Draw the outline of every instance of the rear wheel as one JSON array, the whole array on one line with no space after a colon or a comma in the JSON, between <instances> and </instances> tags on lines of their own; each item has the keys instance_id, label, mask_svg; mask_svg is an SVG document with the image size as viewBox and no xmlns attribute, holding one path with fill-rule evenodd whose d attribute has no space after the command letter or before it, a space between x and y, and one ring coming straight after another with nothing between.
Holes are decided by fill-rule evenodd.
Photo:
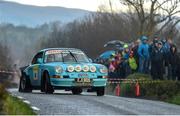
<instances>
[{"instance_id":1,"label":"rear wheel","mask_svg":"<svg viewBox=\"0 0 180 116\"><path fill-rule=\"evenodd\" d=\"M51 94L55 91L54 90L50 83L50 79L48 73L45 73L44 78L44 92L47 93Z\"/></svg>"},{"instance_id":2,"label":"rear wheel","mask_svg":"<svg viewBox=\"0 0 180 116\"><path fill-rule=\"evenodd\" d=\"M105 88L103 87L100 87L96 88L97 97L98 96L104 96L105 92Z\"/></svg>"},{"instance_id":3,"label":"rear wheel","mask_svg":"<svg viewBox=\"0 0 180 116\"><path fill-rule=\"evenodd\" d=\"M24 74L23 73L20 79L19 90L19 92L32 92L32 87L30 81L30 79Z\"/></svg>"},{"instance_id":4,"label":"rear wheel","mask_svg":"<svg viewBox=\"0 0 180 116\"><path fill-rule=\"evenodd\" d=\"M72 92L74 95L78 95L82 93L82 88L74 88L73 87Z\"/></svg>"}]
</instances>

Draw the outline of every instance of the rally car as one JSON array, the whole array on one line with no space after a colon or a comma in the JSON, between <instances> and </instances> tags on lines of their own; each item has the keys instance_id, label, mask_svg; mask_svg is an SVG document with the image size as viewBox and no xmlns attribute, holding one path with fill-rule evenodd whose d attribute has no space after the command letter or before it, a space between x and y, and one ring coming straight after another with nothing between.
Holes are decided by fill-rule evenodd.
<instances>
[{"instance_id":1,"label":"rally car","mask_svg":"<svg viewBox=\"0 0 180 116\"><path fill-rule=\"evenodd\" d=\"M33 89L40 89L42 93L43 92L48 93L53 93L55 89L66 89L71 90L73 94L81 94L81 93L84 88L96 90L97 96L103 96L105 92L105 88L107 80L107 69L104 65L92 63L92 62L87 56L84 52L79 49L71 48L47 48L49 49L44 49L38 52L34 57L30 65L25 67L20 68L21 70L21 74L19 88L19 92L32 92Z\"/></svg>"}]
</instances>

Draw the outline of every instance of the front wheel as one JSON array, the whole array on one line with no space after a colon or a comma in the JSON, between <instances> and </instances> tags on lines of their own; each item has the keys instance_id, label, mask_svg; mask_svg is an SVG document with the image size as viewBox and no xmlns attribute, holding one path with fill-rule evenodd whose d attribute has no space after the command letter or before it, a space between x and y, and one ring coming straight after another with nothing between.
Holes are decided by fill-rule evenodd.
<instances>
[{"instance_id":1,"label":"front wheel","mask_svg":"<svg viewBox=\"0 0 180 116\"><path fill-rule=\"evenodd\" d=\"M50 83L49 75L46 73L45 72L44 79L45 79L44 82L44 89L45 93L49 94L53 94L54 90Z\"/></svg>"},{"instance_id":2,"label":"front wheel","mask_svg":"<svg viewBox=\"0 0 180 116\"><path fill-rule=\"evenodd\" d=\"M100 87L96 88L97 97L98 96L104 96L105 92L105 88L103 87Z\"/></svg>"},{"instance_id":3,"label":"front wheel","mask_svg":"<svg viewBox=\"0 0 180 116\"><path fill-rule=\"evenodd\" d=\"M19 92L32 92L32 87L30 81L30 79L24 74L23 73L20 79L19 90Z\"/></svg>"}]
</instances>

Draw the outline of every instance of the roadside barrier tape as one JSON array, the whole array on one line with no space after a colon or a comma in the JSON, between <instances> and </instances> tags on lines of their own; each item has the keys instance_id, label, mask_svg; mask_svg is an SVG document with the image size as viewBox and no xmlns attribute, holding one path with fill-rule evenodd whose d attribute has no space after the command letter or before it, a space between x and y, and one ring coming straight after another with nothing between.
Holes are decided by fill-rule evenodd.
<instances>
[{"instance_id":1,"label":"roadside barrier tape","mask_svg":"<svg viewBox=\"0 0 180 116\"><path fill-rule=\"evenodd\" d=\"M17 96L18 98L23 100L24 98L20 96Z\"/></svg>"},{"instance_id":2,"label":"roadside barrier tape","mask_svg":"<svg viewBox=\"0 0 180 116\"><path fill-rule=\"evenodd\" d=\"M23 102L27 104L30 104L30 101L24 100Z\"/></svg>"},{"instance_id":3,"label":"roadside barrier tape","mask_svg":"<svg viewBox=\"0 0 180 116\"><path fill-rule=\"evenodd\" d=\"M119 81L124 80L128 80L132 81L133 80L137 80L141 81L142 80L146 80L144 79L126 79L114 78L109 78L108 81Z\"/></svg>"},{"instance_id":4,"label":"roadside barrier tape","mask_svg":"<svg viewBox=\"0 0 180 116\"><path fill-rule=\"evenodd\" d=\"M1 70L0 73L4 73L11 74L16 74L18 72L9 71Z\"/></svg>"},{"instance_id":5,"label":"roadside barrier tape","mask_svg":"<svg viewBox=\"0 0 180 116\"><path fill-rule=\"evenodd\" d=\"M163 81L158 81L154 80L156 81L108 81L109 84L118 84L122 83L129 84L139 83L144 84L157 83L159 83Z\"/></svg>"}]
</instances>

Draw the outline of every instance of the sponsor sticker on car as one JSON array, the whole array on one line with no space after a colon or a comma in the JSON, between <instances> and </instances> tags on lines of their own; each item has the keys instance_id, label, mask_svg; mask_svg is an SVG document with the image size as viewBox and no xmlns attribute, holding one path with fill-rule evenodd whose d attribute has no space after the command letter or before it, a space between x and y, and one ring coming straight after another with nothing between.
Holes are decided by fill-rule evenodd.
<instances>
[{"instance_id":1,"label":"sponsor sticker on car","mask_svg":"<svg viewBox=\"0 0 180 116\"><path fill-rule=\"evenodd\" d=\"M50 51L46 51L46 55L53 54L63 53L62 52L62 50L48 50Z\"/></svg>"}]
</instances>

